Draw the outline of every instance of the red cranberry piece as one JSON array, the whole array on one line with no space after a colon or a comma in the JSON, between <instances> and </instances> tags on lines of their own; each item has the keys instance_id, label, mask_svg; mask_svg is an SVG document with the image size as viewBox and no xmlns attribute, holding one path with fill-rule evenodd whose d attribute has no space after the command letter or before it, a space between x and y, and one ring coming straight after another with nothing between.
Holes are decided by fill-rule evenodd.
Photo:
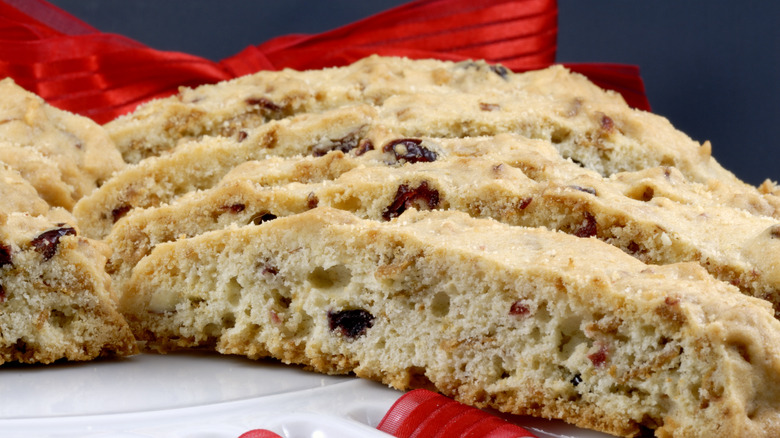
<instances>
[{"instance_id":1,"label":"red cranberry piece","mask_svg":"<svg viewBox=\"0 0 780 438\"><path fill-rule=\"evenodd\" d=\"M509 313L515 316L527 316L530 312L530 308L520 301L516 301L511 305Z\"/></svg>"},{"instance_id":2,"label":"red cranberry piece","mask_svg":"<svg viewBox=\"0 0 780 438\"><path fill-rule=\"evenodd\" d=\"M0 243L0 268L6 265L12 265L12 250L10 246Z\"/></svg>"},{"instance_id":3,"label":"red cranberry piece","mask_svg":"<svg viewBox=\"0 0 780 438\"><path fill-rule=\"evenodd\" d=\"M350 309L346 310L336 311L332 310L328 311L329 326L331 331L338 332L347 338L354 339L365 334L367 330L373 326L374 316L369 312L363 309Z\"/></svg>"},{"instance_id":4,"label":"red cranberry piece","mask_svg":"<svg viewBox=\"0 0 780 438\"><path fill-rule=\"evenodd\" d=\"M770 237L774 239L780 239L780 225L775 225L770 228L769 234L770 232Z\"/></svg>"},{"instance_id":5,"label":"red cranberry piece","mask_svg":"<svg viewBox=\"0 0 780 438\"><path fill-rule=\"evenodd\" d=\"M601 129L606 132L612 132L614 128L615 125L613 119L602 113L601 117L600 124Z\"/></svg>"},{"instance_id":6,"label":"red cranberry piece","mask_svg":"<svg viewBox=\"0 0 780 438\"><path fill-rule=\"evenodd\" d=\"M319 199L318 198L314 192L312 192L307 195L307 197L306 201L308 209L312 209L317 207L319 203Z\"/></svg>"},{"instance_id":7,"label":"red cranberry piece","mask_svg":"<svg viewBox=\"0 0 780 438\"><path fill-rule=\"evenodd\" d=\"M368 139L364 139L358 144L357 149L355 153L356 156L360 156L371 150L374 150L374 146L372 142Z\"/></svg>"},{"instance_id":8,"label":"red cranberry piece","mask_svg":"<svg viewBox=\"0 0 780 438\"><path fill-rule=\"evenodd\" d=\"M220 208L221 210L235 214L239 213L245 210L245 204L241 203L235 203L237 204L225 205L221 206Z\"/></svg>"},{"instance_id":9,"label":"red cranberry piece","mask_svg":"<svg viewBox=\"0 0 780 438\"><path fill-rule=\"evenodd\" d=\"M237 135L237 141L240 142L244 141L248 136L248 134L247 132L242 130L243 131L239 131Z\"/></svg>"},{"instance_id":10,"label":"red cranberry piece","mask_svg":"<svg viewBox=\"0 0 780 438\"><path fill-rule=\"evenodd\" d=\"M518 209L521 210L523 210L529 206L533 199L532 197L528 197L519 201L518 205Z\"/></svg>"},{"instance_id":11,"label":"red cranberry piece","mask_svg":"<svg viewBox=\"0 0 780 438\"><path fill-rule=\"evenodd\" d=\"M268 264L264 264L261 272L265 275L269 275L274 276L278 274L279 273L279 269L275 266Z\"/></svg>"},{"instance_id":12,"label":"red cranberry piece","mask_svg":"<svg viewBox=\"0 0 780 438\"><path fill-rule=\"evenodd\" d=\"M30 242L36 252L38 252L43 255L44 261L51 259L55 255L61 238L68 235L76 235L75 229L71 227L59 227L43 232Z\"/></svg>"},{"instance_id":13,"label":"red cranberry piece","mask_svg":"<svg viewBox=\"0 0 780 438\"><path fill-rule=\"evenodd\" d=\"M599 344L597 351L588 355L588 359L592 362L595 367L600 368L604 366L608 359L608 350L607 346L603 344Z\"/></svg>"},{"instance_id":14,"label":"red cranberry piece","mask_svg":"<svg viewBox=\"0 0 780 438\"><path fill-rule=\"evenodd\" d=\"M383 152L393 152L396 160L403 160L410 163L425 162L434 162L437 158L437 154L433 151L421 146L422 140L420 139L399 139L390 142L383 147Z\"/></svg>"},{"instance_id":15,"label":"red cranberry piece","mask_svg":"<svg viewBox=\"0 0 780 438\"><path fill-rule=\"evenodd\" d=\"M413 207L420 207L428 209L434 209L439 205L440 199L438 191L429 187L427 181L423 181L417 188L411 188L405 184L399 186L392 204L386 208L382 215L383 219L388 220L399 216L407 209Z\"/></svg>"},{"instance_id":16,"label":"red cranberry piece","mask_svg":"<svg viewBox=\"0 0 780 438\"><path fill-rule=\"evenodd\" d=\"M588 212L584 212L584 222L574 233L575 236L584 238L588 237L592 237L597 235L597 222L594 216Z\"/></svg>"},{"instance_id":17,"label":"red cranberry piece","mask_svg":"<svg viewBox=\"0 0 780 438\"><path fill-rule=\"evenodd\" d=\"M120 219L126 215L132 208L130 205L124 205L113 209L111 213L114 224L115 223Z\"/></svg>"},{"instance_id":18,"label":"red cranberry piece","mask_svg":"<svg viewBox=\"0 0 780 438\"><path fill-rule=\"evenodd\" d=\"M276 112L281 111L282 107L268 99L263 97L257 98L247 98L245 101L248 105L253 106L258 106L263 109Z\"/></svg>"}]
</instances>

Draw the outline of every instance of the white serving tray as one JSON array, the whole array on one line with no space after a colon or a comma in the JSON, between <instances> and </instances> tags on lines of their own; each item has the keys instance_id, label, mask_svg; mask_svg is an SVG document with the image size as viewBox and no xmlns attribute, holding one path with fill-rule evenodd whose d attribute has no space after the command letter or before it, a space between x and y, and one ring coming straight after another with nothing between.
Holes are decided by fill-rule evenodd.
<instances>
[{"instance_id":1,"label":"white serving tray","mask_svg":"<svg viewBox=\"0 0 780 438\"><path fill-rule=\"evenodd\" d=\"M142 437L237 438L246 431L259 428L271 430L286 438L385 438L390 437L374 428L402 393L373 382L346 376L326 376L268 360L254 361L243 358L210 354L188 353L164 355L142 354L128 358L48 365L26 365L6 364L0 367L0 437L96 437L138 438ZM608 435L583 430L561 423L523 417L511 417L512 421L531 430L541 438L604 438Z\"/></svg>"}]
</instances>

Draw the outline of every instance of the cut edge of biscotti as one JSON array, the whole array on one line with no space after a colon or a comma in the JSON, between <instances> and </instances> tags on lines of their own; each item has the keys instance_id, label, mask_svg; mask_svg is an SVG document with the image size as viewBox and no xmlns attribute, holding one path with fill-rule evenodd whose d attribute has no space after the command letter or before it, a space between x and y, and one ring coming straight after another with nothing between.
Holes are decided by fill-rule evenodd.
<instances>
[{"instance_id":1,"label":"cut edge of biscotti","mask_svg":"<svg viewBox=\"0 0 780 438\"><path fill-rule=\"evenodd\" d=\"M694 264L649 266L602 242L540 229L507 226L488 219L473 219L460 212L407 212L390 222L364 221L346 212L323 207L256 226L235 227L157 246L140 264L120 305L137 337L153 350L205 347L255 358L270 356L326 373L353 373L403 389L427 385L470 405L559 419L581 426L629 437L654 430L658 436L693 437L776 436L780 422L780 325L766 302L740 294L736 288L714 279Z\"/></svg>"},{"instance_id":2,"label":"cut edge of biscotti","mask_svg":"<svg viewBox=\"0 0 780 438\"><path fill-rule=\"evenodd\" d=\"M368 219L389 220L409 208L459 210L475 217L488 217L511 225L543 227L586 238L596 237L649 264L695 262L705 267L716 278L736 285L746 294L769 300L780 310L780 237L780 224L772 218L752 215L739 209L726 206L702 185L687 181L676 169L659 167L636 172L625 172L608 179L561 158L548 143L505 134L494 137L462 139L424 139L417 147L449 152L448 159L399 165L375 150L356 157L335 151L321 157L271 158L243 163L226 175L216 187L190 193L162 206L134 210L117 222L104 240L114 251L107 268L121 294L135 264L158 244L234 225L256 224L305 211L318 206L338 208ZM730 228L740 229L740 233L722 232Z\"/></svg>"},{"instance_id":3,"label":"cut edge of biscotti","mask_svg":"<svg viewBox=\"0 0 780 438\"><path fill-rule=\"evenodd\" d=\"M460 109L452 114L443 109L440 101L429 102L419 99L396 107L378 107L362 104L343 107L317 114L309 113L282 120L269 122L255 129L241 132L232 137L210 137L183 144L169 154L144 160L118 174L91 195L78 203L74 211L90 237L101 238L107 234L115 221L132 208L152 206L167 202L187 192L210 187L234 167L246 161L273 156L316 155L338 150L355 154L369 148L386 149L395 142L427 136L453 137L502 133L518 133L532 138L539 137L553 145L563 157L578 163L592 159L612 163L619 166L605 173L610 174L621 170L619 163L625 162L626 171L658 166L675 167L692 181L706 183L710 191L717 192L730 203L758 215L780 215L780 198L739 181L713 159L707 146L698 146L668 125L665 137L639 123L630 129L652 131L659 137L654 146L639 143L623 134L630 128L617 128L621 123L613 121L606 132L603 123L584 116L580 122L587 125L578 135L569 135L568 140L556 142L549 115L540 116L529 109L519 118L515 111L501 115L499 111L474 109L474 116L465 120L458 113L469 113L464 105L455 105ZM628 140L619 147L607 147L599 142L614 135ZM451 99L465 99L477 106L479 98L456 93ZM578 144L580 138L597 137L588 144ZM676 156L675 147L682 141L687 143ZM569 145L569 153L561 148L564 143ZM568 117L560 114L555 117L562 120ZM588 163L587 168L599 167ZM440 97L428 95L432 100Z\"/></svg>"},{"instance_id":4,"label":"cut edge of biscotti","mask_svg":"<svg viewBox=\"0 0 780 438\"><path fill-rule=\"evenodd\" d=\"M63 360L84 361L106 356L128 356L138 352L135 340L123 316L118 312L110 278L103 269L110 251L104 244L79 236L77 228L66 223L54 223L49 219L20 212L4 213L0 215L0 362L47 363Z\"/></svg>"}]
</instances>

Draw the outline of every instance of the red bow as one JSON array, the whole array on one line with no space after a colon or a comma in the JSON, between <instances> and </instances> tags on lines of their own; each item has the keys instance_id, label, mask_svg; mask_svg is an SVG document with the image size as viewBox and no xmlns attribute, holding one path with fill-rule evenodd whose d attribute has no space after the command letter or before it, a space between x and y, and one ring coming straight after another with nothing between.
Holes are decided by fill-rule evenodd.
<instances>
[{"instance_id":1,"label":"red bow","mask_svg":"<svg viewBox=\"0 0 780 438\"><path fill-rule=\"evenodd\" d=\"M121 35L103 33L43 0L0 0L0 77L10 76L21 86L41 96L54 106L84 115L103 123L130 111L141 102L175 93L179 86L193 86L220 81L266 69L274 70L288 67L300 70L346 65L370 54L374 54L454 60L479 59L502 64L516 72L546 67L555 61L557 29L557 3L553 0L495 0L491 2L475 2L471 0L418 0L322 34L283 36L246 49L220 62L215 62L184 53L155 50ZM650 109L637 67L611 64L580 64L567 67L584 74L598 85L619 91L630 105L643 109Z\"/></svg>"}]
</instances>

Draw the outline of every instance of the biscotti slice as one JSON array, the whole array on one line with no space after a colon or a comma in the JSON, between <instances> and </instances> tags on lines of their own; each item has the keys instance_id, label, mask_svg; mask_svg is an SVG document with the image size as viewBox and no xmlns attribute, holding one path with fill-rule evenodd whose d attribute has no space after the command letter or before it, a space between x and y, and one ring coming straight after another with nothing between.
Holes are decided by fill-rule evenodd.
<instances>
[{"instance_id":1,"label":"biscotti slice","mask_svg":"<svg viewBox=\"0 0 780 438\"><path fill-rule=\"evenodd\" d=\"M494 66L481 62L452 63L433 60L412 60L403 58L371 56L346 67L304 71L285 69L281 71L265 71L216 84L193 88L182 87L177 95L168 98L155 100L139 106L134 112L104 125L128 162L134 163L149 156L155 156L172 149L181 142L205 136L232 136L239 131L259 126L269 121L307 112L327 110L353 103L381 104L387 98L395 95L422 92L478 91L508 87L507 79L511 73L502 66Z\"/></svg>"},{"instance_id":2,"label":"biscotti slice","mask_svg":"<svg viewBox=\"0 0 780 438\"><path fill-rule=\"evenodd\" d=\"M455 212L408 212L390 222L361 220L346 212L321 208L254 226L227 229L157 246L139 265L121 307L134 330L150 349L168 350L192 347L212 347L223 353L258 357L271 356L325 373L351 373L404 389L426 385L471 405L561 420L623 436L726 437L773 437L780 434L780 325L766 302L740 294L736 288L715 280L696 264L649 266L598 240L579 238L554 231L509 226Z\"/></svg>"},{"instance_id":3,"label":"biscotti slice","mask_svg":"<svg viewBox=\"0 0 780 438\"><path fill-rule=\"evenodd\" d=\"M23 89L14 83L11 78L0 80L0 141L7 141L36 151L55 163L58 167L62 178L70 187L72 200L76 200L92 191L124 165L121 155L105 130L90 119L55 108L38 96ZM73 206L60 205L66 209Z\"/></svg>"},{"instance_id":4,"label":"biscotti slice","mask_svg":"<svg viewBox=\"0 0 780 438\"><path fill-rule=\"evenodd\" d=\"M0 142L0 161L18 171L35 189L39 196L51 206L61 207L69 210L73 208L75 202L71 188L62 178L62 174L54 161L46 157L34 149L7 142Z\"/></svg>"},{"instance_id":5,"label":"biscotti slice","mask_svg":"<svg viewBox=\"0 0 780 438\"><path fill-rule=\"evenodd\" d=\"M516 74L499 65L489 65L482 62L454 62L371 56L345 67L305 71L262 72L213 85L181 89L178 95L148 103L137 110L106 125L128 161L134 162L172 149L181 142L204 136L234 136L271 120L303 112L322 111L354 103L368 103L384 107L404 120L452 119L449 124L427 123L432 130L409 135L447 136L495 134L499 132L515 132L553 142L563 154L604 175L662 165L678 167L688 179L699 182L718 181L741 192L749 192L751 198L768 198L760 201L742 201L746 207L780 218L780 195L760 194L719 165L711 156L711 145L707 142L701 145L673 127L666 118L630 108L619 94L601 89L582 76L559 66ZM485 112L499 112L487 120L503 119L521 127L506 131L482 127ZM742 197L736 193L735 202Z\"/></svg>"},{"instance_id":6,"label":"biscotti slice","mask_svg":"<svg viewBox=\"0 0 780 438\"><path fill-rule=\"evenodd\" d=\"M345 107L321 114L303 114L293 118L271 122L237 139L218 137L208 138L184 145L172 153L157 157L152 157L137 164L129 166L117 174L97 190L77 203L73 210L85 234L90 237L100 239L107 235L114 223L133 208L154 206L169 201L187 192L213 186L227 173L236 166L247 161L273 156L312 155L342 148L346 150L354 149L363 137L375 112L370 106Z\"/></svg>"},{"instance_id":7,"label":"biscotti slice","mask_svg":"<svg viewBox=\"0 0 780 438\"><path fill-rule=\"evenodd\" d=\"M20 213L2 213L0 215L0 362L49 363L60 360L82 361L109 355L129 355L137 352L135 341L125 320L117 311L110 280L104 269L109 249L105 245L80 237L74 227L61 223L54 223L43 217Z\"/></svg>"},{"instance_id":8,"label":"biscotti slice","mask_svg":"<svg viewBox=\"0 0 780 438\"><path fill-rule=\"evenodd\" d=\"M133 266L157 244L236 224L257 223L323 206L348 210L363 218L390 220L409 208L459 210L476 217L489 217L513 225L544 227L583 237L597 237L650 264L698 262L717 278L738 286L747 294L771 301L780 313L780 240L772 237L773 230L780 230L779 221L723 206L697 184L688 182L675 170L658 168L656 172L643 171L636 181L629 178L606 179L567 160L549 158L548 144L505 135L496 137L457 140L437 139L440 150L481 150L484 155L394 166L382 162L344 156L337 161L363 162L331 181L311 184L293 184L271 187L254 182L246 171L237 172L241 178L229 174L219 186L182 197L169 205L134 212L117 223L105 241L114 251L108 267L118 289L122 291ZM264 167L264 162L255 162L259 180L264 180ZM676 189L665 194L661 189L673 185ZM657 186L659 192L655 197L647 191ZM310 165L317 161L300 159Z\"/></svg>"}]
</instances>

